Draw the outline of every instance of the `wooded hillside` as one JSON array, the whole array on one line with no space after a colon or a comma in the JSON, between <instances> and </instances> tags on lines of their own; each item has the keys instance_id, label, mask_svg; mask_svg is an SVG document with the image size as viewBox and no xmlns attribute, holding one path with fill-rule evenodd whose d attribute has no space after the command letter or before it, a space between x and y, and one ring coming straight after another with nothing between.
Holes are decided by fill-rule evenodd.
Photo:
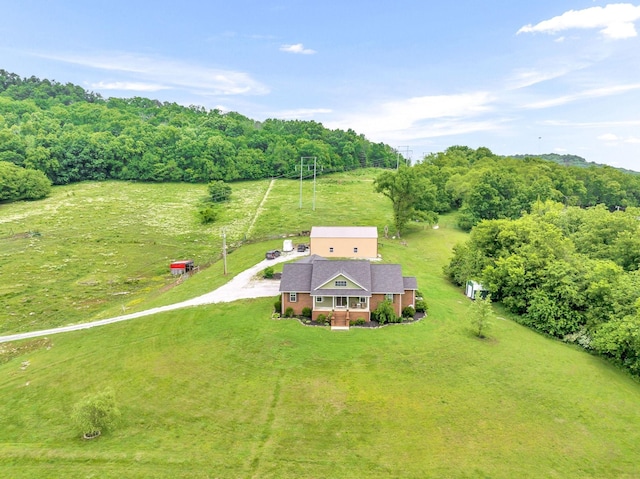
<instances>
[{"instance_id":1,"label":"wooded hillside","mask_svg":"<svg viewBox=\"0 0 640 479\"><path fill-rule=\"evenodd\" d=\"M372 143L352 130L331 130L314 121L289 121L273 119L257 122L238 113L208 110L198 106L185 106L138 97L127 99L111 98L105 99L76 85L59 83L32 77L26 79L0 69L0 160L23 167L40 170L55 184L66 184L77 181L115 179L159 182L170 181L198 182L299 176L300 157L316 157L322 171L341 171L370 166L387 167L396 165L396 155L389 145Z\"/></svg>"}]
</instances>

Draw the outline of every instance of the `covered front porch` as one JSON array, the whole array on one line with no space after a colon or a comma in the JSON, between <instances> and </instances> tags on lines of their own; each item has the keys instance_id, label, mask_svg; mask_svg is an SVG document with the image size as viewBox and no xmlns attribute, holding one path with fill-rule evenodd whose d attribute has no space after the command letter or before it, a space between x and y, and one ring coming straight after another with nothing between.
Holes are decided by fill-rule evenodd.
<instances>
[{"instance_id":1,"label":"covered front porch","mask_svg":"<svg viewBox=\"0 0 640 479\"><path fill-rule=\"evenodd\" d=\"M312 317L314 320L322 314L331 319L331 325L332 329L348 329L350 321L361 320L370 321L370 297L357 295L359 296L315 296Z\"/></svg>"}]
</instances>

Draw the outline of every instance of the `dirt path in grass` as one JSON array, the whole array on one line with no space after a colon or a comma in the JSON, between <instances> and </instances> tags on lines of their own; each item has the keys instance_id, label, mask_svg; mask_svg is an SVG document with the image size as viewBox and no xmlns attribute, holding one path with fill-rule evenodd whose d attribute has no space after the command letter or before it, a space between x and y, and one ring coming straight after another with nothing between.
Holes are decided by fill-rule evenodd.
<instances>
[{"instance_id":1,"label":"dirt path in grass","mask_svg":"<svg viewBox=\"0 0 640 479\"><path fill-rule=\"evenodd\" d=\"M172 310L195 306L234 301L241 299L275 296L279 293L280 280L269 280L257 279L256 275L270 265L298 258L309 254L307 253L289 252L273 260L263 260L252 267L238 274L227 283L213 291L192 299L170 305L154 308L147 310L96 321L37 331L28 332L5 336L0 336L0 343L14 341L91 328L151 315Z\"/></svg>"},{"instance_id":2,"label":"dirt path in grass","mask_svg":"<svg viewBox=\"0 0 640 479\"><path fill-rule=\"evenodd\" d=\"M271 190L275 182L275 179L271 179L268 187L261 201L256 210L256 212L247 230L246 237L250 237L251 233L258 218L263 209L263 206L266 201Z\"/></svg>"}]
</instances>

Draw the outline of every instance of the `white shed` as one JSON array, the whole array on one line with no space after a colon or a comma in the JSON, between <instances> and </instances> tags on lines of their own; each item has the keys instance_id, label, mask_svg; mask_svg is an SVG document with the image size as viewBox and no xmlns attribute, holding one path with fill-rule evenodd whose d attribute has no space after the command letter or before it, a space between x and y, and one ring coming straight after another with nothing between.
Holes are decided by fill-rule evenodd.
<instances>
[{"instance_id":1,"label":"white shed","mask_svg":"<svg viewBox=\"0 0 640 479\"><path fill-rule=\"evenodd\" d=\"M477 282L472 280L467 280L466 286L465 295L470 298L475 300L478 297L482 297L486 296L487 291L481 284Z\"/></svg>"},{"instance_id":2,"label":"white shed","mask_svg":"<svg viewBox=\"0 0 640 479\"><path fill-rule=\"evenodd\" d=\"M293 241L289 239L287 239L283 241L283 252L289 252L293 251Z\"/></svg>"}]
</instances>

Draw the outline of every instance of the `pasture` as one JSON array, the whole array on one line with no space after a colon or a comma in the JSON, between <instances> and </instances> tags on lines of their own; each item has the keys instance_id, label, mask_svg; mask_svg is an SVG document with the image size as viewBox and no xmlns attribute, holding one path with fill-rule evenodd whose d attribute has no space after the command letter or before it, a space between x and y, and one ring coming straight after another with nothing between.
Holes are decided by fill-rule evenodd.
<instances>
[{"instance_id":1,"label":"pasture","mask_svg":"<svg viewBox=\"0 0 640 479\"><path fill-rule=\"evenodd\" d=\"M5 344L0 362L0 468L4 477L90 477L295 478L299 477L490 478L628 478L640 476L640 384L601 359L521 327L498 308L486 341L475 338L468 324L470 302L442 276L452 245L466 237L453 226L453 217L443 217L437 230L416 223L405 237L406 246L395 240L380 240L384 261L402 263L405 276L414 274L429 306L429 316L418 323L342 332L304 326L294 320L270 320L272 298L180 310L94 329L52 336L45 340ZM131 252L142 250L150 258L136 265L139 277L150 278L135 294L136 307L164 304L206 291L223 281L218 262L177 286L166 288L165 261L182 242L188 245L177 253L206 259L210 251L199 241L214 232L192 222L180 239L169 232L138 247L127 227L113 229L98 242L82 237L30 223L30 208L44 209L38 203L24 203L9 212L20 226L8 240L4 222L2 245L21 241L16 232L39 228L42 236L23 238L36 244L30 250L79 261L94 247L105 274L88 269L79 277L106 283L111 270L99 252L120 252L120 261L132 266ZM277 180L254 226L257 237L277 229L299 231L313 224L390 224L390 206L372 191L370 175L334 175L318 186L334 193L335 200L296 212L298 190ZM119 425L96 440L82 441L68 420L73 406L83 395L113 386L122 415ZM136 192L137 206L123 203L121 212L143 211L147 200L157 212L164 198L185 198L183 207L165 210L175 223L186 217L204 191L189 193L190 185L161 186L146 199ZM264 250L278 243L274 241L240 247L228 256L232 273L261 260ZM45 269L41 277L50 295L42 305L52 305L80 280ZM115 183L58 188L50 201L78 196L93 188L116 189ZM78 320L119 310L119 303L107 301L84 317L82 309L68 308ZM245 184L252 205L260 203L268 182ZM41 225L59 223L70 228L71 219L58 219L53 209ZM57 255L39 242L55 234ZM4 330L30 329L34 324L12 321ZM20 290L2 294L22 305ZM66 324L52 313L47 325ZM131 221L114 213L111 223ZM147 263L155 264L153 272L144 270ZM31 302L43 290L33 289Z\"/></svg>"}]
</instances>

